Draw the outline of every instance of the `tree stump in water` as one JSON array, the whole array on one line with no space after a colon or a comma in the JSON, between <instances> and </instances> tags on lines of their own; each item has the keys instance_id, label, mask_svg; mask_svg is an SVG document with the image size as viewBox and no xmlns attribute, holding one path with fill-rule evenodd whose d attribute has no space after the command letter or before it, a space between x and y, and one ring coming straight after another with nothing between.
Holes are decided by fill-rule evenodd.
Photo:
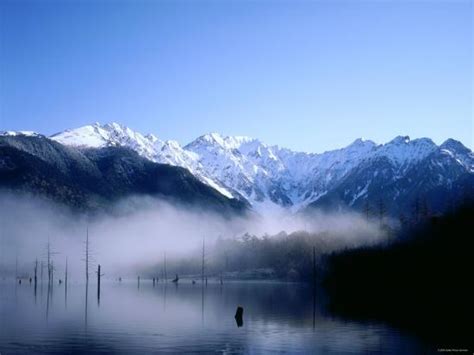
<instances>
[{"instance_id":1,"label":"tree stump in water","mask_svg":"<svg viewBox=\"0 0 474 355\"><path fill-rule=\"evenodd\" d=\"M236 311L235 318L236 322L238 327L242 327L243 325L243 307L239 306L238 306Z\"/></svg>"}]
</instances>

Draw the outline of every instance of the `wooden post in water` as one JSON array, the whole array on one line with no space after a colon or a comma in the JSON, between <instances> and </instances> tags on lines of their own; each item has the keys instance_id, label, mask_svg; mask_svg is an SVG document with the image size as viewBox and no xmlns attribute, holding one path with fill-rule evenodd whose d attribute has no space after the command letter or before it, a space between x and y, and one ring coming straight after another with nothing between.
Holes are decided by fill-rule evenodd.
<instances>
[{"instance_id":1,"label":"wooden post in water","mask_svg":"<svg viewBox=\"0 0 474 355\"><path fill-rule=\"evenodd\" d=\"M99 263L97 273L97 297L99 302L100 300L100 288L101 276L104 276L101 273L101 267Z\"/></svg>"},{"instance_id":2,"label":"wooden post in water","mask_svg":"<svg viewBox=\"0 0 474 355\"><path fill-rule=\"evenodd\" d=\"M137 279L137 287L139 290L140 286L140 276L138 276Z\"/></svg>"},{"instance_id":3,"label":"wooden post in water","mask_svg":"<svg viewBox=\"0 0 474 355\"><path fill-rule=\"evenodd\" d=\"M313 286L317 285L316 284L316 259L315 252L315 248L313 245L313 265L312 276Z\"/></svg>"},{"instance_id":4,"label":"wooden post in water","mask_svg":"<svg viewBox=\"0 0 474 355\"><path fill-rule=\"evenodd\" d=\"M35 262L34 273L34 287L35 293L36 295L37 283L37 274L38 262L36 258Z\"/></svg>"},{"instance_id":5,"label":"wooden post in water","mask_svg":"<svg viewBox=\"0 0 474 355\"><path fill-rule=\"evenodd\" d=\"M153 277L153 287L155 287L155 277Z\"/></svg>"}]
</instances>

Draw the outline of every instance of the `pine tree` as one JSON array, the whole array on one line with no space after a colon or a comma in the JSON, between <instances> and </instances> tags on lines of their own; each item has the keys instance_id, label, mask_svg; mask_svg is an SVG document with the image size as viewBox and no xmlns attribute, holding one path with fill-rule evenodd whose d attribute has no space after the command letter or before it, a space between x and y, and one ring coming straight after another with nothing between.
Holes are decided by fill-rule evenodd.
<instances>
[{"instance_id":1,"label":"pine tree","mask_svg":"<svg viewBox=\"0 0 474 355\"><path fill-rule=\"evenodd\" d=\"M426 197L424 197L421 202L420 209L420 215L423 220L425 220L429 218L430 214L428 203Z\"/></svg>"},{"instance_id":2,"label":"pine tree","mask_svg":"<svg viewBox=\"0 0 474 355\"><path fill-rule=\"evenodd\" d=\"M369 198L367 198L364 203L363 211L367 221L369 220L371 211L370 209L370 205L368 199Z\"/></svg>"},{"instance_id":3,"label":"pine tree","mask_svg":"<svg viewBox=\"0 0 474 355\"><path fill-rule=\"evenodd\" d=\"M414 224L415 224L419 223L420 219L420 204L419 197L417 196L414 201L413 204L413 219L412 217Z\"/></svg>"},{"instance_id":4,"label":"pine tree","mask_svg":"<svg viewBox=\"0 0 474 355\"><path fill-rule=\"evenodd\" d=\"M384 202L383 199L380 199L378 203L378 208L379 218L380 226L382 227L384 223L384 219L386 212L386 207Z\"/></svg>"}]
</instances>

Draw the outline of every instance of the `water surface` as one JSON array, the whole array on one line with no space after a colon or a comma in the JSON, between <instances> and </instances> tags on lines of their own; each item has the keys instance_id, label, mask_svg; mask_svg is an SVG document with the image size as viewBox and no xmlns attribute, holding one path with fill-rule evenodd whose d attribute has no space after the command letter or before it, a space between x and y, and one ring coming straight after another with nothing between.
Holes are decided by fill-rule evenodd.
<instances>
[{"instance_id":1,"label":"water surface","mask_svg":"<svg viewBox=\"0 0 474 355\"><path fill-rule=\"evenodd\" d=\"M172 283L157 283L155 288L150 280L142 280L139 288L136 281L106 281L102 282L100 303L97 298L97 288L95 284L83 285L70 282L66 294L64 285L55 284L50 290L48 298L48 284L39 284L35 297L34 286L27 282L20 285L8 280L0 282L0 351L2 355L14 353L146 353L174 352L179 353L251 353L255 354L271 352L324 354L367 353L419 354L433 351L414 336L380 323L360 322L333 317L325 309L323 296L319 292L315 298L309 285L273 282L241 282L211 283L206 287L186 281L180 281L179 286ZM244 308L243 326L238 328L234 315L238 305Z\"/></svg>"}]
</instances>

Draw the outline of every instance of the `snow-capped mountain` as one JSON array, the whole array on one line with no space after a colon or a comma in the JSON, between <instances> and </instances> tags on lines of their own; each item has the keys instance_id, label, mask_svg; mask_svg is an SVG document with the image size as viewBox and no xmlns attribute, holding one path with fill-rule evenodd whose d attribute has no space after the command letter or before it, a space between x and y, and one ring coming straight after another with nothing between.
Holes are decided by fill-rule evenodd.
<instances>
[{"instance_id":1,"label":"snow-capped mountain","mask_svg":"<svg viewBox=\"0 0 474 355\"><path fill-rule=\"evenodd\" d=\"M121 146L130 148L142 156L152 161L164 164L183 167L187 169L203 182L217 190L226 197L233 198L239 195L233 191L223 186L223 184L208 175L199 162L199 157L192 152L184 150L178 142L170 140L166 141L162 141L152 134L143 135L117 123L113 123L102 125L97 123L69 130L55 134L50 137L54 140L65 145L86 148L99 148L113 146Z\"/></svg>"},{"instance_id":2,"label":"snow-capped mountain","mask_svg":"<svg viewBox=\"0 0 474 355\"><path fill-rule=\"evenodd\" d=\"M202 182L186 169L166 164L159 164L141 156L131 149L113 146L84 149L64 145L39 134L20 134L0 134L0 191L32 195L64 205L75 211L92 212L125 213L139 207L134 200L141 196L151 196L158 200L171 202L178 205L216 213L224 216L245 215L249 210L248 203L234 198L230 199ZM116 203L131 198L116 211ZM141 203L147 203L145 198Z\"/></svg>"},{"instance_id":3,"label":"snow-capped mountain","mask_svg":"<svg viewBox=\"0 0 474 355\"><path fill-rule=\"evenodd\" d=\"M460 142L450 139L438 146L429 138L413 139L401 135L384 144L377 144L369 140L357 139L347 147L318 154L298 152L276 146L267 145L257 139L240 136L227 137L216 133L203 135L183 147L177 141L163 141L151 134L143 135L117 123L101 125L97 123L55 134L50 138L62 144L82 148L98 148L112 146L121 146L131 148L142 156L152 161L186 168L201 181L228 197L247 200L256 208L272 204L298 210L307 206L313 206L338 201L350 206L361 206L364 201L374 201L381 198L393 201L398 206L397 211L403 207L401 202L414 184L430 183L418 191L428 195L432 189L453 188L460 179L471 179L474 175L474 154ZM419 172L419 166L425 166L429 171L424 175Z\"/></svg>"}]
</instances>

